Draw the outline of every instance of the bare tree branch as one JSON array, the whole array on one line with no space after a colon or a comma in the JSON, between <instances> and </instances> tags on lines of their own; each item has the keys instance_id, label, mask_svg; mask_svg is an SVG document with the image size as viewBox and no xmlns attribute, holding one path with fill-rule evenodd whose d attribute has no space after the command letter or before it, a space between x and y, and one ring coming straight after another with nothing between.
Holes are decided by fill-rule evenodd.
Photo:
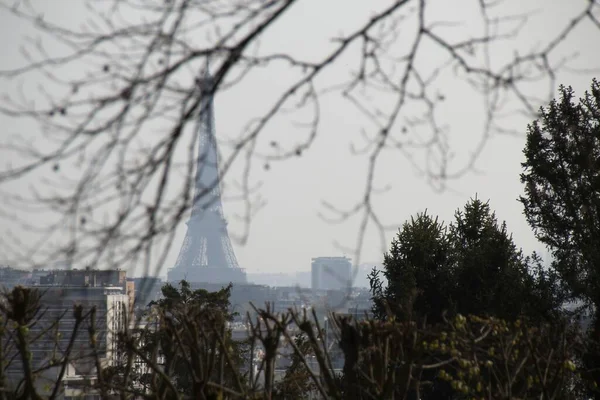
<instances>
[{"instance_id":1,"label":"bare tree branch","mask_svg":"<svg viewBox=\"0 0 600 400\"><path fill-rule=\"evenodd\" d=\"M157 273L164 265L175 231L194 202L193 173L198 160L196 126L198 114L203 113L197 77L209 59L213 83L206 95L222 93L250 79L253 71L286 65L285 87L272 100L258 100L262 113L253 117L235 139L221 139L221 177L234 173L237 162L242 162L241 183L234 187L243 203L241 243L247 239L253 214L264 205L252 188L256 161L268 169L275 163L301 156L313 148L324 113L323 98L335 95L352 105L365 120L364 143L356 153L366 161L361 194L346 211L326 200L323 218L341 221L356 220L355 262L359 264L367 230L375 227L384 246L386 226L373 201L379 195L380 159L385 151L394 151L404 158L438 190L446 190L446 183L477 169L475 164L491 135L512 132L500 122L510 101L516 111L531 115L553 92L559 71L570 68L560 47L585 23L598 29L598 1L587 1L535 49L523 52L520 45L532 15L525 11L515 15L504 2L473 1L469 3L478 14L480 29L452 35L462 24L444 16L440 5L422 0L397 0L373 8L373 12L328 44L328 52L301 59L294 51L262 51L259 45L268 40L275 26L293 17L297 0L206 1L186 0L159 1L117 0L88 4L89 19L80 30L43 18L27 0L0 9L33 28L40 36L23 42L24 65L0 72L0 78L16 88L0 102L0 114L9 121L33 123L38 129L24 137L6 135L0 139L0 157L13 163L0 166L0 184L8 186L18 179L34 182L29 193L0 192L3 201L15 208L40 208L43 215L52 215L53 223L37 224L25 220L20 228L38 234L41 239L29 247L8 237L0 239L0 256L41 266L52 260L110 266L136 264L144 266L146 274ZM457 82L469 84L485 109L481 133L466 161L454 160L450 141L452 127L440 116L448 96L440 82L450 76ZM305 139L269 139L265 133L276 119L298 112L310 114L309 123L294 126L306 130ZM550 90L541 96L531 85L540 81ZM506 49L514 51L512 57L494 57ZM46 47L49 40L62 50L57 52ZM31 89L35 81L40 84L36 92Z\"/></svg>"}]
</instances>

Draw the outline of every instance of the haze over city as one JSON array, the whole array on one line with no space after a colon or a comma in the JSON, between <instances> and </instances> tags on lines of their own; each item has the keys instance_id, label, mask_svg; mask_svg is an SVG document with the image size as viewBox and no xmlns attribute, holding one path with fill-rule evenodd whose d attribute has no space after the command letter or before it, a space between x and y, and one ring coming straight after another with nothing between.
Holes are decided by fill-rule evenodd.
<instances>
[{"instance_id":1,"label":"haze over city","mask_svg":"<svg viewBox=\"0 0 600 400\"><path fill-rule=\"evenodd\" d=\"M247 204L239 199L237 188L243 184L244 163L236 163L223 179L224 212L239 264L251 274L284 273L294 277L297 271L309 271L312 257L345 255L355 259L362 213L339 222L331 222L339 216L324 203L344 211L351 209L364 195L368 157L352 151L364 147L363 131L372 137L375 124L361 113L353 103L337 95L323 95L320 102L318 134L312 146L298 157L268 163L257 158L252 167L248 184L255 188L251 196L253 203L249 227ZM450 69L444 71L429 90L441 99L436 113L443 136L437 144L426 149L388 150L381 153L376 169L372 202L377 216L386 229L384 235L370 222L363 240L359 263L380 263L399 226L406 220L424 210L447 221L471 197L489 200L499 220L505 220L517 243L527 252L536 250L546 255L544 247L535 240L516 199L524 190L518 178L521 168L524 134L531 117L520 112L518 100L508 96L497 124L511 133L492 132L485 138L485 105L480 95L464 96L475 92L465 81L456 78L460 73ZM374 12L380 3L348 1L302 1L290 9L261 39L258 53L263 54L287 51L300 59L315 60L331 49L335 42L330 39L349 31L366 14ZM232 151L227 145L296 77L284 64L275 64L268 68L255 70L239 83L217 93L215 99L216 134L224 156ZM554 64L566 63L566 67L558 71L552 88L547 80L527 83L527 88L539 98L536 108L557 94L558 84L571 85L579 96L583 94L600 62L591 33L596 28L590 23L581 23L552 54ZM524 11L522 2L512 1L503 5L503 13L532 12L516 43L508 39L495 45L489 62L500 65L503 58L535 48L554 32L558 24L568 20L580 11L572 2L528 2ZM0 20L2 55L0 70L18 69L27 60L19 49L36 31L9 13L2 13ZM283 148L308 137L306 112L301 110L275 119L265 130L263 140L257 144L257 154L268 152L273 141ZM434 5L429 19L461 22L440 29L448 40L459 40L467 32L481 32L478 9L465 0L458 5ZM82 2L33 2L45 20L76 28L88 15ZM2 94L10 96L27 95L28 101L44 102L44 75L38 74L22 78L0 80ZM3 114L0 118L5 138L16 136L43 145L36 126L30 122ZM317 80L322 87L330 86L353 74L352 64L361 50L357 46ZM49 166L28 177L7 183L2 192L27 193L53 172ZM6 209L2 228L20 243L32 243L37 237L35 233L10 218L11 211ZM393 129L397 132L407 128L407 135L416 143L425 141L430 133L419 127L411 128L409 107ZM167 269L174 265L185 234L185 224L179 224L171 248L159 274L165 277ZM424 48L418 62L424 72L443 63L445 55L438 50ZM384 93L368 92L371 109L389 108L394 99ZM19 213L24 222L36 226L53 221L51 216ZM66 47L44 36L43 43L46 52L60 54ZM19 163L10 152L3 152L3 164ZM16 258L9 248L5 240L3 250L7 260ZM61 172L68 174L74 164L60 164ZM64 68L78 74L77 63ZM430 175L441 173L448 178L432 179ZM148 137L161 132L158 126ZM236 240L247 233L247 241ZM207 38L197 37L199 44Z\"/></svg>"},{"instance_id":2,"label":"haze over city","mask_svg":"<svg viewBox=\"0 0 600 400\"><path fill-rule=\"evenodd\" d=\"M248 400L379 399L458 400L463 399L600 400L600 23L600 0L0 0L0 398L47 400Z\"/></svg>"}]
</instances>

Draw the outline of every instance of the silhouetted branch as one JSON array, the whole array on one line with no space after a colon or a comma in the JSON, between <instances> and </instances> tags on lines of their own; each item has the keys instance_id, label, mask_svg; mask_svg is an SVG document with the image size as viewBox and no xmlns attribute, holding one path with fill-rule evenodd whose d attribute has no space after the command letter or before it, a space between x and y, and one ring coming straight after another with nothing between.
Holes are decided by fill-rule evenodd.
<instances>
[{"instance_id":1,"label":"silhouetted branch","mask_svg":"<svg viewBox=\"0 0 600 400\"><path fill-rule=\"evenodd\" d=\"M247 239L252 216L263 205L252 186L257 162L267 170L276 163L302 156L314 146L323 116L323 97L335 94L352 105L365 120L364 144L354 146L366 161L361 193L346 211L326 201L324 218L341 221L358 220L354 262L359 263L366 232L371 226L378 231L383 245L387 228L373 201L378 193L377 177L382 175L380 161L384 151L394 151L409 162L436 190L445 190L447 182L474 170L476 161L492 134L512 131L501 123L508 100L515 104L516 111L532 115L545 97L527 85L533 82L547 82L551 96L558 74L565 65L558 50L586 22L598 28L598 3L587 1L571 20L569 15L535 50L517 53L531 15L509 13L501 2L469 1L478 12L481 29L449 35L456 25L441 6L421 0L400 0L372 7L373 11L328 43L328 50L300 57L290 50L261 51L259 43L268 40L276 24L294 16L296 0L198 2L192 0L160 1L117 0L90 4L84 28L76 29L43 18L28 1L0 7L13 18L30 25L41 36L24 49L25 64L0 73L0 79L12 84L21 78L28 85L18 86L0 102L0 114L8 121L33 123L38 127L30 135L4 135L0 141L0 156L13 162L0 167L0 183L7 186L18 179L32 181L29 193L0 192L5 207L17 210L36 208L47 217L33 222L18 215L0 216L40 237L30 245L17 241L18 235L2 235L0 255L15 261L42 265L52 260L108 266L142 264L146 274L157 273L163 265L175 231L195 200L193 172L198 161L196 125L199 114L204 113L197 78L208 60L213 83L204 95L215 95L249 80L252 71L286 65L285 85L273 99L252 96L261 109L231 142L221 138L221 175L234 174L239 157L243 158L241 182L236 189L243 204L241 243ZM451 75L456 81L468 83L483 104L481 136L464 162L451 159L450 127L440 114L444 104L467 95L443 92L440 82ZM305 139L268 138L265 133L277 118L306 110L310 115ZM55 41L63 50L63 55L44 46L46 39ZM492 57L497 53L514 49L513 57ZM29 89L30 82L41 83L37 91ZM211 186L197 196L210 194Z\"/></svg>"}]
</instances>

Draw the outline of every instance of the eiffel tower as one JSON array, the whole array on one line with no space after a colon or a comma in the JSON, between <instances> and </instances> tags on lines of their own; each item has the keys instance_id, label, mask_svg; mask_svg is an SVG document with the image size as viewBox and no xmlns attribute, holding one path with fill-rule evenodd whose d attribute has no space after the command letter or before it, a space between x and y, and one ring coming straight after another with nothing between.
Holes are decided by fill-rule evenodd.
<instances>
[{"instance_id":1,"label":"eiffel tower","mask_svg":"<svg viewBox=\"0 0 600 400\"><path fill-rule=\"evenodd\" d=\"M199 81L202 98L198 125L199 145L199 150L196 173L194 200L190 219L187 223L187 232L176 262L175 267L169 270L167 278L169 282L178 283L182 280L186 280L191 284L215 284L246 283L246 273L238 265L227 230L227 224L224 217L221 199L217 146L215 135L212 87L213 83L207 67L203 76Z\"/></svg>"}]
</instances>

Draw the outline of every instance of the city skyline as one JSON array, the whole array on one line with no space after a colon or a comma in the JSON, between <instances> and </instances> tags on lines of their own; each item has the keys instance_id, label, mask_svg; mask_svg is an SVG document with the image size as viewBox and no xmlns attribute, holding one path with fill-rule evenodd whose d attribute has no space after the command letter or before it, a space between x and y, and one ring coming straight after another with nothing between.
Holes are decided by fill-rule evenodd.
<instances>
[{"instance_id":1,"label":"city skyline","mask_svg":"<svg viewBox=\"0 0 600 400\"><path fill-rule=\"evenodd\" d=\"M324 399L411 398L427 400L456 397L600 399L600 81L600 0L370 0L0 0L0 343L0 397L64 399Z\"/></svg>"},{"instance_id":2,"label":"city skyline","mask_svg":"<svg viewBox=\"0 0 600 400\"><path fill-rule=\"evenodd\" d=\"M248 228L245 221L245 203L237 199L236 188L242 185L242 165L234 165L224 181L225 215L232 233L234 250L241 266L248 271L300 271L309 269L311 257L346 255L354 258L360 222L358 217L339 224L331 222L337 216L324 203L343 210L350 209L360 197L366 172L366 160L355 155L351 149L362 147L362 132L372 130L372 123L357 113L353 105L337 98L324 97L322 107L319 136L314 147L297 157L281 163L273 162L267 167L261 159L256 160L249 187L262 182L256 192L268 203L253 214ZM423 171L415 167L427 165L427 154L417 150L410 154L412 160L399 152L387 152L382 155L375 184L374 201L387 229L382 237L374 226L368 227L359 261L380 262L397 230L405 220L426 209L446 221L472 196L488 200L500 220L505 220L517 243L526 252L545 251L534 238L516 199L523 189L518 179L526 126L533 119L519 114L515 101L506 105L508 115L504 125L522 136L497 133L486 139L486 145L468 172L455 179L448 176L445 190L439 190ZM339 1L327 5L305 2L290 10L284 22L276 25L262 43L261 52L270 52L291 49L295 55L312 60L331 49L329 39L349 30L354 23L373 10L374 5L347 4ZM227 145L260 112L293 76L286 68L277 66L266 70L256 70L238 85L216 93L216 116L219 140ZM481 99L462 96L468 86L449 72L433 90L445 98L440 117L448 131L448 144L454 152L449 172L460 170L475 152L484 127ZM557 96L557 85L561 83L573 86L578 97L587 89L596 67L600 65L600 55L593 51L591 24L584 24L562 44L555 61L571 55L576 48L580 56L571 59L570 68L557 73L555 86L531 83L533 92L540 98L535 107L546 104L547 95ZM498 47L498 58L512 55L513 48L524 52L544 39L555 26L561 26L579 11L575 6L538 2L529 6L533 12L518 45L510 43ZM7 13L0 16L3 36L16 38L2 41L3 58L0 62L0 70L16 69L26 61L18 48L33 31ZM276 120L266 134L259 150L266 154L272 140L278 140L282 146L299 141L306 134L296 129L305 122L304 113ZM459 38L466 32L479 32L479 27L467 25L467 21L478 19L477 9L441 6L432 16L433 21L447 12L447 19L465 22L464 32L448 30L448 38ZM0 120L8 135L23 135L23 140L34 140L38 127L1 115ZM183 222L177 227L171 248L158 275L164 276L168 267L175 266L179 246L186 234ZM51 167L28 179L5 184L3 192L26 193L35 182L52 174ZM38 81L0 80L2 92L12 95L19 94L19 84L32 92L44 77L37 76ZM11 222L3 227L22 243L34 243L38 238L19 223ZM49 21L61 20L65 8L40 4L36 5ZM63 23L74 27L87 15L83 7L70 5L69 12L73 18ZM22 218L30 225L42 221L50 225L52 218L33 214ZM343 6L348 18L333 27L329 22ZM331 71L319 83L349 74L341 67ZM390 99L383 95L372 99L375 108L390 106ZM506 13L520 10L520 2L506 2ZM60 171L76 176L78 171L75 166L61 165ZM65 49L58 44L48 41L49 50L59 53ZM13 249L3 247L0 251L11 259ZM313 15L321 16L310 22L311 30L302 29ZM438 63L439 53L432 53L428 62ZM158 132L152 131L145 135L151 142ZM224 145L222 152L228 154L233 150ZM358 54L358 49L348 56L348 61ZM102 220L103 215L95 213L92 217ZM8 162L18 162L8 153ZM405 118L396 129L406 126ZM65 70L76 75L77 68Z\"/></svg>"}]
</instances>

